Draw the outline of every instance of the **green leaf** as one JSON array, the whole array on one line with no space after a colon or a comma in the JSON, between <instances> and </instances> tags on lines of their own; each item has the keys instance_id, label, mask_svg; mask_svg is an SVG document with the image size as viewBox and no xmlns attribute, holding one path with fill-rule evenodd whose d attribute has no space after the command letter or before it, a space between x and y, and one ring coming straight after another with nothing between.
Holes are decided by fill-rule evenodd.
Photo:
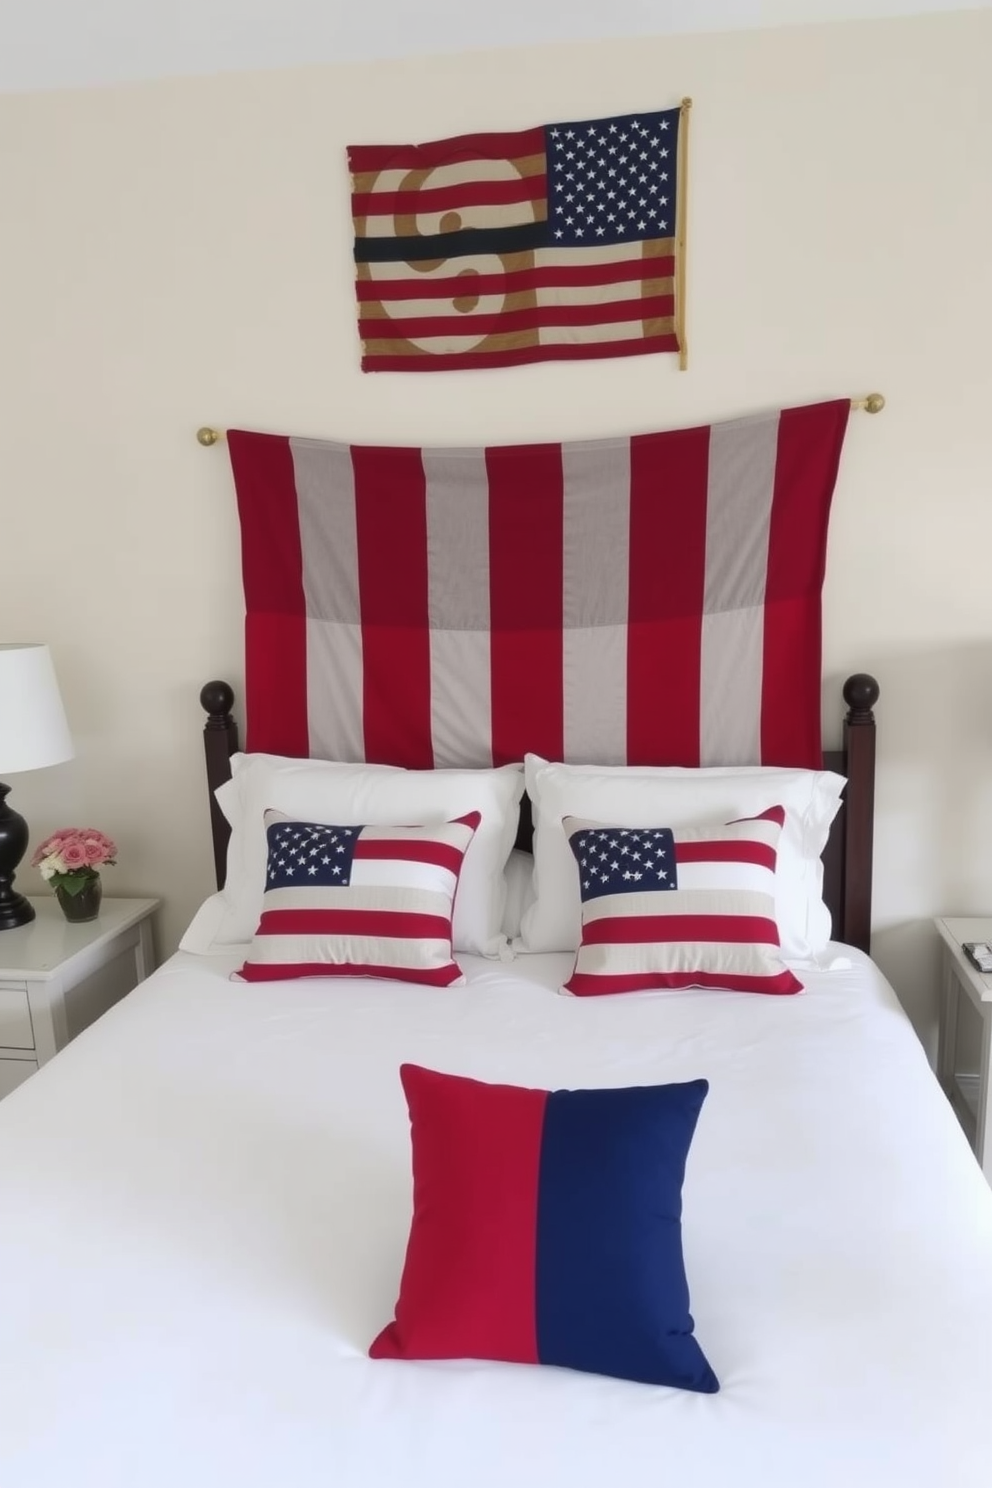
<instances>
[{"instance_id":1,"label":"green leaf","mask_svg":"<svg viewBox=\"0 0 992 1488\"><path fill-rule=\"evenodd\" d=\"M91 881L100 875L88 869L77 873L66 874L54 873L49 881L54 886L61 889L71 897L76 897Z\"/></svg>"}]
</instances>

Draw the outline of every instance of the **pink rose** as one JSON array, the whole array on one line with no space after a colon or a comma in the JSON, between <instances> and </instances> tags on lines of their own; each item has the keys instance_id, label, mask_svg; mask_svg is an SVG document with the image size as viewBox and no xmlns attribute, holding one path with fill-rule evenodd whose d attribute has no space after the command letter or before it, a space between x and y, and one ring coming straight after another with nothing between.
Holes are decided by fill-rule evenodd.
<instances>
[{"instance_id":1,"label":"pink rose","mask_svg":"<svg viewBox=\"0 0 992 1488\"><path fill-rule=\"evenodd\" d=\"M70 840L63 843L61 850L61 856L66 866L67 871L73 871L88 866L88 861L86 849L80 840Z\"/></svg>"},{"instance_id":2,"label":"pink rose","mask_svg":"<svg viewBox=\"0 0 992 1488\"><path fill-rule=\"evenodd\" d=\"M107 855L103 845L94 839L90 838L84 841L83 847L87 864L92 867L96 867L106 861Z\"/></svg>"},{"instance_id":3,"label":"pink rose","mask_svg":"<svg viewBox=\"0 0 992 1488\"><path fill-rule=\"evenodd\" d=\"M46 838L36 850L31 862L31 866L38 866L45 856L58 851L61 843L61 833L55 833Z\"/></svg>"}]
</instances>

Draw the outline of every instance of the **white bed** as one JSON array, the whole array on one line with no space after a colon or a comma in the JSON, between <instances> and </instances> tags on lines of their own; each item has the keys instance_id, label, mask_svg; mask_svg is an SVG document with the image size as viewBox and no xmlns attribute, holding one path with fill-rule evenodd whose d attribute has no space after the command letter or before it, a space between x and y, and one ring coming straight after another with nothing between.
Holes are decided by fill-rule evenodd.
<instances>
[{"instance_id":1,"label":"white bed","mask_svg":"<svg viewBox=\"0 0 992 1488\"><path fill-rule=\"evenodd\" d=\"M380 1488L535 1488L669 1485L690 1488L958 1488L992 1476L992 1197L889 986L861 953L838 947L850 966L808 975L805 996L766 998L708 991L579 1000L556 995L570 957L526 956L509 965L461 956L469 984L444 990L368 981L238 984L227 975L241 958L178 955L0 1106L0 1485L4 1488ZM393 1312L411 1212L409 1128L397 1070L403 1059L487 1079L551 1087L647 1084L705 1076L712 1084L692 1148L684 1194L685 1253L698 1339L722 1382L710 1397L548 1368L461 1362L438 1364L370 1362L365 1349Z\"/></svg>"}]
</instances>

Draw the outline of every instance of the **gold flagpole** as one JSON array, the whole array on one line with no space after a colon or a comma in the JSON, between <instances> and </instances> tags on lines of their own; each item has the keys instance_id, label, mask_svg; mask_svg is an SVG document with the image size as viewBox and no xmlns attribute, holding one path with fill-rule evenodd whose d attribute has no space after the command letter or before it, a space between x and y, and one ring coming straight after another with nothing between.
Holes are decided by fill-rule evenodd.
<instances>
[{"instance_id":1,"label":"gold flagpole","mask_svg":"<svg viewBox=\"0 0 992 1488\"><path fill-rule=\"evenodd\" d=\"M686 337L686 255L688 187L688 146L689 124L692 101L690 97L684 97L681 102L677 162L676 213L677 217L676 242L676 333L679 344L679 369L685 371L688 365L688 349Z\"/></svg>"},{"instance_id":2,"label":"gold flagpole","mask_svg":"<svg viewBox=\"0 0 992 1488\"><path fill-rule=\"evenodd\" d=\"M885 397L880 393L875 392L862 397L852 397L850 401L852 410L858 410L865 411L871 414L878 414L885 406ZM204 426L197 430L196 438L200 446L211 447L225 438L225 430L211 426Z\"/></svg>"}]
</instances>

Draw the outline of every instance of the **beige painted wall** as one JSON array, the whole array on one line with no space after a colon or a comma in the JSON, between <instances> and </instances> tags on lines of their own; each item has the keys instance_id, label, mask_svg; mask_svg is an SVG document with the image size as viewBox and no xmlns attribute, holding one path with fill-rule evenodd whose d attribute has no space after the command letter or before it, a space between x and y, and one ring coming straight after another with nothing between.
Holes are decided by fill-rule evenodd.
<instances>
[{"instance_id":1,"label":"beige painted wall","mask_svg":"<svg viewBox=\"0 0 992 1488\"><path fill-rule=\"evenodd\" d=\"M880 387L890 402L881 418L853 417L834 510L825 601L825 694L830 741L839 733L839 683L850 670L873 670L881 681L875 949L929 1045L933 1038L936 953L930 915L992 908L992 480L992 253L992 91L988 86L992 15L985 14L474 55L414 63L317 69L0 99L0 261L0 465L4 542L0 637L48 640L55 654L79 751L75 763L16 779L17 800L38 835L75 817L114 833L123 849L112 887L164 896L163 951L171 948L211 881L196 693L208 676L241 677L242 657L237 526L225 451L198 448L193 431L205 420L359 440L466 443L644 430ZM345 145L496 128L673 103L685 92L694 96L691 222L691 372L656 358L426 377L361 376L354 322Z\"/></svg>"}]
</instances>

